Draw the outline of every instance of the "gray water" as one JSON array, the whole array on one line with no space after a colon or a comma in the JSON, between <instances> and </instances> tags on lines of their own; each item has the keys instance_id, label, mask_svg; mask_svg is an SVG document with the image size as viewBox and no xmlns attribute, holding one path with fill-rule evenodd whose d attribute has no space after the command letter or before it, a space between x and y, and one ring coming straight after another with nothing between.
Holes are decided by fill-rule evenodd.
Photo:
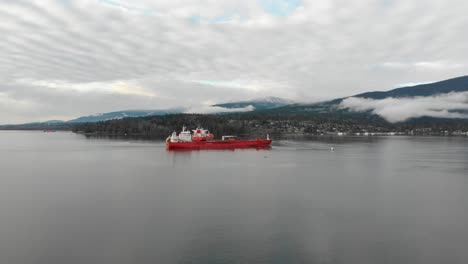
<instances>
[{"instance_id":1,"label":"gray water","mask_svg":"<svg viewBox=\"0 0 468 264\"><path fill-rule=\"evenodd\" d=\"M275 141L271 150L167 152L163 142L126 140L88 139L80 135L62 132L54 133L10 131L0 133L0 263L11 264L100 263L360 263L468 263L468 138L433 137L329 138L294 139Z\"/></svg>"}]
</instances>

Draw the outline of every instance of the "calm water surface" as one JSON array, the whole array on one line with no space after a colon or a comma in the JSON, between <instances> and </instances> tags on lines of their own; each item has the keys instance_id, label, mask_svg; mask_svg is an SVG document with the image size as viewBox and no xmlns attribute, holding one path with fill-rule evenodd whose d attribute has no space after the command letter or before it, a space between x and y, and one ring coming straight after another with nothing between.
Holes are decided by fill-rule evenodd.
<instances>
[{"instance_id":1,"label":"calm water surface","mask_svg":"<svg viewBox=\"0 0 468 264\"><path fill-rule=\"evenodd\" d=\"M70 133L16 132L0 132L0 263L11 264L100 263L322 263L468 263L468 138L418 138L412 137L295 139L276 141L270 150L167 152L163 142L145 141L90 139Z\"/></svg>"}]
</instances>

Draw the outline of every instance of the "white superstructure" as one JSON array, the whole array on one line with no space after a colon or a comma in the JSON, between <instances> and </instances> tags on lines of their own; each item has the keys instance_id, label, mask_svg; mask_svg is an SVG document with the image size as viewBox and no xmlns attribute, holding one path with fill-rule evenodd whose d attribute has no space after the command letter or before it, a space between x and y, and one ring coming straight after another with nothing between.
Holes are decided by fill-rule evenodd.
<instances>
[{"instance_id":1,"label":"white superstructure","mask_svg":"<svg viewBox=\"0 0 468 264\"><path fill-rule=\"evenodd\" d=\"M186 128L187 127L183 126L182 130L178 137L179 141L186 142L191 142L192 140L192 136L190 132L191 131L186 130Z\"/></svg>"},{"instance_id":2,"label":"white superstructure","mask_svg":"<svg viewBox=\"0 0 468 264\"><path fill-rule=\"evenodd\" d=\"M204 141L208 141L214 139L214 135L209 132L209 131L202 128L198 128L195 130L193 130L193 134L183 126L182 131L181 131L178 136L176 131L174 131L166 140L166 142L187 142L198 141L196 142Z\"/></svg>"}]
</instances>

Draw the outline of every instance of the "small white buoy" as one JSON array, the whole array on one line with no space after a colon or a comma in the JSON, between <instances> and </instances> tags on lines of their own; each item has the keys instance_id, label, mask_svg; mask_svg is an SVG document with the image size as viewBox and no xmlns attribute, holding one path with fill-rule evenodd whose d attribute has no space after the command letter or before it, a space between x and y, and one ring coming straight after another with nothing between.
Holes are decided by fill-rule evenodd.
<instances>
[{"instance_id":1,"label":"small white buoy","mask_svg":"<svg viewBox=\"0 0 468 264\"><path fill-rule=\"evenodd\" d=\"M330 150L333 151L334 149L334 147L331 147Z\"/></svg>"}]
</instances>

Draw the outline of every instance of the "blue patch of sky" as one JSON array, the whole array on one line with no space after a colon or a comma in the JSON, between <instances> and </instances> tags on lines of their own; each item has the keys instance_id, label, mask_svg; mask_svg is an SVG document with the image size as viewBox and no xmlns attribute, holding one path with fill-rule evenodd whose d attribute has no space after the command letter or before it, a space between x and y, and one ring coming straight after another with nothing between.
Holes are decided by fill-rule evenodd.
<instances>
[{"instance_id":1,"label":"blue patch of sky","mask_svg":"<svg viewBox=\"0 0 468 264\"><path fill-rule=\"evenodd\" d=\"M153 15L158 13L157 11L153 9L137 7L129 5L119 1L111 0L98 0L98 2L116 7L122 8L126 10L140 13L146 15Z\"/></svg>"},{"instance_id":2,"label":"blue patch of sky","mask_svg":"<svg viewBox=\"0 0 468 264\"><path fill-rule=\"evenodd\" d=\"M265 11L272 15L280 17L285 17L289 15L294 12L296 8L300 7L302 5L302 1L300 0L258 0L259 3Z\"/></svg>"},{"instance_id":3,"label":"blue patch of sky","mask_svg":"<svg viewBox=\"0 0 468 264\"><path fill-rule=\"evenodd\" d=\"M58 3L62 4L62 5L67 7L68 6L71 4L69 3L73 0L59 0Z\"/></svg>"},{"instance_id":4,"label":"blue patch of sky","mask_svg":"<svg viewBox=\"0 0 468 264\"><path fill-rule=\"evenodd\" d=\"M197 15L195 15L191 17L190 20L193 24L200 24L202 20L202 17Z\"/></svg>"},{"instance_id":5,"label":"blue patch of sky","mask_svg":"<svg viewBox=\"0 0 468 264\"><path fill-rule=\"evenodd\" d=\"M380 0L380 2L382 6L387 8L392 6L394 2L394 0Z\"/></svg>"},{"instance_id":6,"label":"blue patch of sky","mask_svg":"<svg viewBox=\"0 0 468 264\"><path fill-rule=\"evenodd\" d=\"M268 13L275 16L281 17L285 17L289 15L295 11L298 7L302 6L302 0L257 0L259 5ZM225 23L234 20L235 18L239 18L239 15L236 13L227 13L221 16L211 17L204 17L197 15L192 16L190 19L191 23L195 24L208 23L206 24ZM240 17L241 20L245 18ZM391 0L384 0L387 1Z\"/></svg>"}]
</instances>

